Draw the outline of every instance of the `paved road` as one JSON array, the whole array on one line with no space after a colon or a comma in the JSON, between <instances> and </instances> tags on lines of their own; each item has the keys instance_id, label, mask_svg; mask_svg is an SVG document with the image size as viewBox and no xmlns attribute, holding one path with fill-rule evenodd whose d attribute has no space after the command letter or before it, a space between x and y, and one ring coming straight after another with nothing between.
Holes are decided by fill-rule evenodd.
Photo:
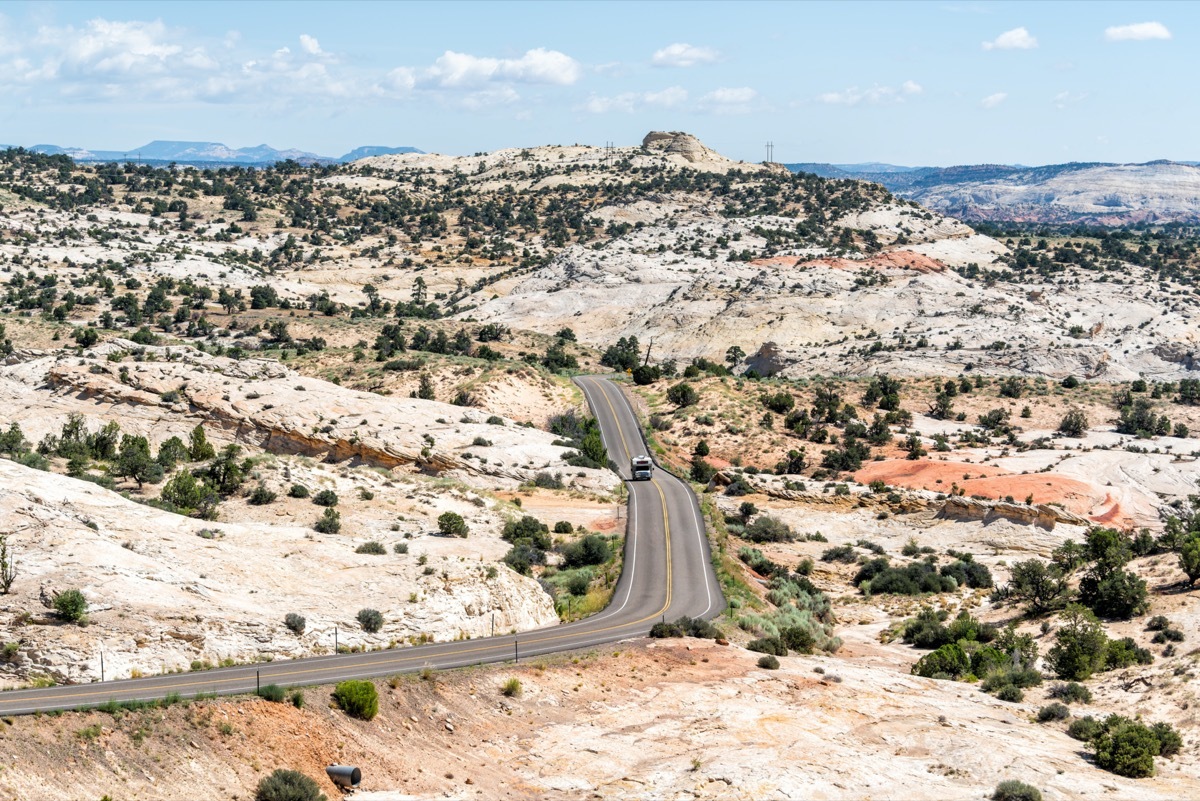
<instances>
[{"instance_id":1,"label":"paved road","mask_svg":"<svg viewBox=\"0 0 1200 801\"><path fill-rule=\"evenodd\" d=\"M287 686L326 684L348 679L376 677L431 668L446 669L482 663L493 663L592 646L646 634L653 622L682 616L713 617L725 606L710 560L709 549L696 499L685 483L658 469L652 481L630 482L629 518L623 571L607 609L581 621L517 634L356 654L334 655L146 678L0 693L0 714L10 715L99 705L109 700L154 700L176 693L185 698L201 693L234 694L253 692L257 682ZM631 456L646 452L637 420L621 391L606 378L582 377L577 379L599 424L609 454L627 479Z\"/></svg>"}]
</instances>

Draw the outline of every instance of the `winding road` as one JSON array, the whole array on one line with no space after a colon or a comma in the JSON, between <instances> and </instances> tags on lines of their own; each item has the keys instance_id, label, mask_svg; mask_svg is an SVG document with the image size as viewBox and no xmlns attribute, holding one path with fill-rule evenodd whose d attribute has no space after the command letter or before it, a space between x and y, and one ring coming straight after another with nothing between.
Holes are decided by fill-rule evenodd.
<instances>
[{"instance_id":1,"label":"winding road","mask_svg":"<svg viewBox=\"0 0 1200 801\"><path fill-rule=\"evenodd\" d=\"M711 618L725 608L719 584L711 565L709 546L696 498L684 482L659 469L651 481L629 482L629 511L624 567L609 606L600 613L576 622L516 634L363 653L333 655L135 679L4 692L0 694L0 715L11 715L96 706L108 701L157 700L174 694L186 698L201 694L233 695L254 692L258 685L305 686L432 669L448 669L484 663L496 663L582 648L645 635L653 623L683 616ZM647 452L635 414L620 389L605 378L590 376L576 379L599 423L607 451L626 479L631 456Z\"/></svg>"}]
</instances>

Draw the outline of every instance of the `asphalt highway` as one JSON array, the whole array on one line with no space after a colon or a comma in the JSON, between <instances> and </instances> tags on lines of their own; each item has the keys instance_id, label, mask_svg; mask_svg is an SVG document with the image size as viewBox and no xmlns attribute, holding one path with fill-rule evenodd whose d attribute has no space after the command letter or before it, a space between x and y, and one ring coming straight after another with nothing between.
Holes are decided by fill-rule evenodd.
<instances>
[{"instance_id":1,"label":"asphalt highway","mask_svg":"<svg viewBox=\"0 0 1200 801\"><path fill-rule=\"evenodd\" d=\"M624 566L609 606L600 613L576 622L515 634L362 653L340 654L143 678L0 692L0 716L97 706L108 701L157 700L174 694L187 699L198 694L228 695L253 693L259 685L306 686L430 669L441 670L479 664L522 660L549 653L574 650L646 635L653 623L683 616L711 618L724 609L724 601L711 563L709 547L696 498L684 482L657 468L651 481L626 481L630 491ZM627 480L631 456L648 453L632 408L618 387L603 377L581 377L576 379L598 421L607 452Z\"/></svg>"}]
</instances>

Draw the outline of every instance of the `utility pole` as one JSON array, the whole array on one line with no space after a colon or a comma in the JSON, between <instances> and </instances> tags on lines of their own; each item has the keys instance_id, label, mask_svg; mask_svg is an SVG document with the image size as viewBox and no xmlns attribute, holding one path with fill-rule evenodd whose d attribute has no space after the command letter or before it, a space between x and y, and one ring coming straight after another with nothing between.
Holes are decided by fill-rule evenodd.
<instances>
[{"instance_id":1,"label":"utility pole","mask_svg":"<svg viewBox=\"0 0 1200 801\"><path fill-rule=\"evenodd\" d=\"M774 149L773 141L768 141L766 144L766 162L770 163L774 161L773 153Z\"/></svg>"}]
</instances>

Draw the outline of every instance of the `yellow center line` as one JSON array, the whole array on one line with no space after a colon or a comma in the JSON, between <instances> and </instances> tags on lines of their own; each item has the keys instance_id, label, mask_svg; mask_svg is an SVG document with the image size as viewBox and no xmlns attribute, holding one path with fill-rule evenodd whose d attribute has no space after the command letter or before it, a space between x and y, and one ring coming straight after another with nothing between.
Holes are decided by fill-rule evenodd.
<instances>
[{"instance_id":1,"label":"yellow center line","mask_svg":"<svg viewBox=\"0 0 1200 801\"><path fill-rule=\"evenodd\" d=\"M617 414L608 393L606 389L601 388L601 394L603 395L613 417L625 454L627 462L631 460L631 452L624 437L622 428L621 428ZM598 384L602 388L605 384ZM592 385L597 386L597 384Z\"/></svg>"},{"instance_id":2,"label":"yellow center line","mask_svg":"<svg viewBox=\"0 0 1200 801\"><path fill-rule=\"evenodd\" d=\"M526 639L513 635L518 643L526 646L583 636L600 634L641 624L664 615L672 603L673 585L669 515L665 495L657 479L652 484L659 493L662 510L666 558L666 596L664 604L657 612L637 620L613 625L590 631L572 631L541 635L532 634ZM388 665L427 664L438 656L455 657L503 648L508 644L492 643L475 648L449 649L442 655L419 654L399 655L393 658L376 660L360 665L346 665L347 670L357 667L371 671ZM59 698L65 702L88 698L114 698L113 689L76 693L71 693L67 687L59 687L40 694L22 695L19 700L23 702ZM249 675L241 675L202 680L179 682L166 681L161 688L147 687L144 692L159 690L170 692L185 688L215 688L220 685L249 682ZM319 667L270 672L269 679L274 680L336 670L338 665L326 664ZM618 432L622 432L608 394L601 390L613 413ZM240 666L232 670L262 669L254 666ZM0 693L0 705L6 704L5 694ZM75 685L83 688L90 685ZM621 437L624 446L623 433Z\"/></svg>"}]
</instances>

